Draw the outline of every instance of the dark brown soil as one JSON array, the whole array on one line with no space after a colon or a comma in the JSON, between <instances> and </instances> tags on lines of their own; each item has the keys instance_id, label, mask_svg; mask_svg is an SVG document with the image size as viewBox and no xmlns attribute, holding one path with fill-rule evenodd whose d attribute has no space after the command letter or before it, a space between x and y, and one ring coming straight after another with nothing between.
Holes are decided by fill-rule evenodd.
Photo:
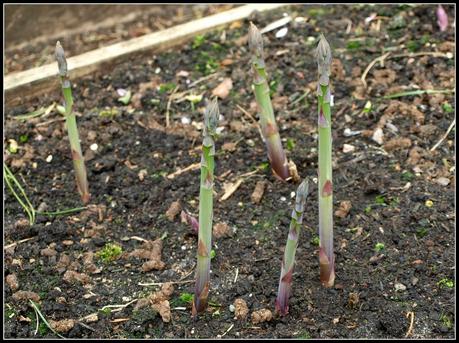
<instances>
[{"instance_id":1,"label":"dark brown soil","mask_svg":"<svg viewBox=\"0 0 459 343\"><path fill-rule=\"evenodd\" d=\"M324 33L333 48L335 61L332 76L334 104L332 108L335 210L347 199L353 206L345 218L334 216L336 279L333 289L326 289L319 283L317 190L312 180L297 253L289 315L254 325L249 315L260 308L273 310L296 184L278 181L267 167L267 156L256 126L243 110L256 117L245 37L249 21L239 22L159 55L139 56L127 62L74 82L75 109L88 171L92 208L66 216L46 217L39 214L33 227L21 224L26 214L10 192L5 190L5 245L19 242L5 250L5 276L16 275L18 287L9 281L5 287L5 337L56 337L43 323L36 334L36 316L29 302L12 297L19 290L38 293L41 313L49 320L73 319L79 321L63 336L77 338L217 338L349 338L455 338L455 200L454 195L455 179L454 128L436 150L431 151L455 118L454 93L425 94L388 99L382 96L413 89L451 90L455 87L454 28L438 31L434 5L398 6L339 5L322 7L293 6L251 18L261 28L287 14L308 19L291 21L286 37L275 38L276 30L265 34L266 62L272 83L273 103L288 158L295 162L300 176L314 180L317 174L316 86L317 70L313 55L319 31ZM20 144L17 154L4 152L6 163L24 186L35 208L45 202L49 212L81 206L75 185L66 130L61 115L54 111L46 116L20 122L12 117L63 101L58 88L54 93L14 108L6 108L4 142L12 138ZM191 305L179 299L186 293L193 293L197 243L191 228L181 222L178 214L172 222L165 215L174 200L196 216L198 212L199 170L195 169L169 179L167 175L200 161L202 107L225 76L232 79L233 87L228 97L220 100L223 130L217 142L214 223L227 222L234 236L214 239L209 311L194 322L191 317ZM134 310L135 302L121 309L103 310L103 306L127 304L160 289L160 285L139 285L175 281L170 303L173 318L167 323L150 307ZM143 244L139 239L152 240L163 237L162 259L166 269L143 272L141 266L145 261L126 256ZM95 271L83 262L88 252L98 253L111 241L121 246L124 254L108 263L94 255ZM236 321L230 307L238 297L246 301L250 312L246 319ZM225 185L256 169L227 200L220 201ZM90 276L87 284L63 281L68 269ZM383 67L377 62L366 76L367 90L359 79L371 61L390 51ZM265 192L259 205L252 204L251 195L259 180L266 180ZM117 88L130 89L135 96L127 107L118 101ZM387 118L382 145L371 138L382 117ZM379 26L365 26L365 19L375 12L381 17ZM184 96L203 94L203 100L194 106ZM70 258L66 266L58 265L64 254ZM24 159L25 151L33 147L33 157ZM452 24L454 8L445 6ZM354 146L354 151L342 152L345 144ZM172 126L165 127L168 107ZM368 101L372 102L371 111L363 111ZM360 132L347 137L345 129ZM142 169L147 170L143 181L138 176ZM96 142L98 150L91 153L90 146ZM229 146L224 143L237 143L233 152ZM430 55L423 52L439 52L444 55ZM97 313L92 321L83 318Z\"/></svg>"}]
</instances>

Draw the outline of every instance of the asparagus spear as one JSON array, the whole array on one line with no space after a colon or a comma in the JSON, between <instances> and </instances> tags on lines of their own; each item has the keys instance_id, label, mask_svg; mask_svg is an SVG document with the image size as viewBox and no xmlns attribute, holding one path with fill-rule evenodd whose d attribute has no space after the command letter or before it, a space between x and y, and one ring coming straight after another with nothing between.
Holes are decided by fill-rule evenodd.
<instances>
[{"instance_id":1,"label":"asparagus spear","mask_svg":"<svg viewBox=\"0 0 459 343\"><path fill-rule=\"evenodd\" d=\"M71 147L72 157L75 171L77 187L82 199L83 203L88 203L90 199L90 195L89 191L85 165L81 149L78 130L75 115L72 111L73 101L71 86L68 74L67 63L64 51L59 41L56 44L55 55L58 65L62 89L65 102L65 115L69 139Z\"/></svg>"},{"instance_id":2,"label":"asparagus spear","mask_svg":"<svg viewBox=\"0 0 459 343\"><path fill-rule=\"evenodd\" d=\"M281 273L278 290L278 293L276 301L276 309L280 314L285 315L288 313L288 301L291 291L292 279L295 256L297 246L302 222L305 203L308 195L308 183L306 179L300 184L297 190L295 206L292 212L287 244L285 250L281 268Z\"/></svg>"},{"instance_id":3,"label":"asparagus spear","mask_svg":"<svg viewBox=\"0 0 459 343\"><path fill-rule=\"evenodd\" d=\"M200 192L199 205L199 226L198 241L197 264L197 271L194 301L193 299L192 314L194 317L206 309L210 283L210 255L212 243L213 198L214 172L214 163L216 131L219 117L219 111L217 99L216 98L208 104L204 116L204 123L201 165Z\"/></svg>"},{"instance_id":4,"label":"asparagus spear","mask_svg":"<svg viewBox=\"0 0 459 343\"><path fill-rule=\"evenodd\" d=\"M282 180L286 180L290 178L287 159L283 149L270 98L269 89L263 56L263 39L260 32L255 25L251 22L248 39L250 49L252 52L252 67L254 74L253 86L256 99L260 113L260 122L263 134L268 151L268 155L273 173Z\"/></svg>"},{"instance_id":5,"label":"asparagus spear","mask_svg":"<svg viewBox=\"0 0 459 343\"><path fill-rule=\"evenodd\" d=\"M333 197L332 168L332 147L331 124L331 114L330 105L331 97L329 79L331 62L332 62L331 50L329 44L322 34L315 53L318 65L319 80L317 89L318 101L318 117L319 147L318 151L319 157L319 227L320 247L319 251L320 271L320 279L323 285L327 287L333 287L335 275L334 268L333 237Z\"/></svg>"}]
</instances>

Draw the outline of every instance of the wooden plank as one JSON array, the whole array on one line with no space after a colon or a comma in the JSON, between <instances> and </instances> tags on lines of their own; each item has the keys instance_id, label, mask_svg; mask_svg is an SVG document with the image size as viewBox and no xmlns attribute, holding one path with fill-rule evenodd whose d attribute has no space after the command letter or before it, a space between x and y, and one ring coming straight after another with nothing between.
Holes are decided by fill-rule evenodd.
<instances>
[{"instance_id":1,"label":"wooden plank","mask_svg":"<svg viewBox=\"0 0 459 343\"><path fill-rule=\"evenodd\" d=\"M97 70L103 65L121 61L135 53L144 52L154 49L161 50L177 45L192 37L214 29L226 24L249 17L255 11L261 12L275 9L287 5L283 4L249 4L199 19L167 29L163 30L94 50L67 59L70 76L72 80L89 74ZM31 97L40 95L58 86L58 69L56 63L51 63L43 66L7 75L4 78L4 89L7 104L20 103Z\"/></svg>"}]
</instances>

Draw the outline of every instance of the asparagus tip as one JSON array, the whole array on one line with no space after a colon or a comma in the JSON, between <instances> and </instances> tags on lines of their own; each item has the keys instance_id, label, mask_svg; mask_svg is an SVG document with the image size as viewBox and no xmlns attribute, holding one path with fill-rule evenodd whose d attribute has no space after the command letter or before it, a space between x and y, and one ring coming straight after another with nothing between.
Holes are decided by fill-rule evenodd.
<instances>
[{"instance_id":1,"label":"asparagus tip","mask_svg":"<svg viewBox=\"0 0 459 343\"><path fill-rule=\"evenodd\" d=\"M248 37L248 41L250 50L258 57L260 58L262 57L263 47L263 40L261 32L258 29L253 23L254 22L250 22L250 25Z\"/></svg>"},{"instance_id":2,"label":"asparagus tip","mask_svg":"<svg viewBox=\"0 0 459 343\"><path fill-rule=\"evenodd\" d=\"M57 41L56 46L55 53L55 57L58 63L59 73L61 76L65 76L67 73L67 62L65 57L65 53L63 48L59 41Z\"/></svg>"},{"instance_id":3,"label":"asparagus tip","mask_svg":"<svg viewBox=\"0 0 459 343\"><path fill-rule=\"evenodd\" d=\"M319 42L315 52L315 56L318 64L318 70L320 78L319 80L319 84L326 86L329 82L330 69L331 65L332 59L331 49L329 44L324 35L321 32Z\"/></svg>"},{"instance_id":4,"label":"asparagus tip","mask_svg":"<svg viewBox=\"0 0 459 343\"><path fill-rule=\"evenodd\" d=\"M204 114L204 130L203 132L204 136L208 136L208 135L212 136L216 135L216 131L220 114L219 111L218 100L216 96L215 98L208 103Z\"/></svg>"}]
</instances>

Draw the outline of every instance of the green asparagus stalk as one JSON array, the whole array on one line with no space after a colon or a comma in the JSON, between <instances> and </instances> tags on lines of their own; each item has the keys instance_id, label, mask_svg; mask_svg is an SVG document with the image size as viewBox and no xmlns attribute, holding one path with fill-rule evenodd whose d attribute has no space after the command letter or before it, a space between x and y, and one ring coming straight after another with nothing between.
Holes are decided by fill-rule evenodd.
<instances>
[{"instance_id":1,"label":"green asparagus stalk","mask_svg":"<svg viewBox=\"0 0 459 343\"><path fill-rule=\"evenodd\" d=\"M192 309L192 314L194 317L199 313L203 312L207 307L208 296L210 284L210 263L211 259L210 255L212 244L213 197L214 175L214 167L215 145L216 131L219 118L219 109L217 99L216 98L208 104L204 116L204 124L201 163L200 191L199 206L199 225L198 240L197 263L195 294Z\"/></svg>"},{"instance_id":2,"label":"green asparagus stalk","mask_svg":"<svg viewBox=\"0 0 459 343\"><path fill-rule=\"evenodd\" d=\"M308 196L308 183L306 179L300 184L297 190L295 206L292 212L290 225L287 242L281 267L281 272L276 303L276 311L283 315L287 314L289 309L288 302L291 290L293 270L295 259L295 255L302 223L304 208L307 196Z\"/></svg>"},{"instance_id":3,"label":"green asparagus stalk","mask_svg":"<svg viewBox=\"0 0 459 343\"><path fill-rule=\"evenodd\" d=\"M81 149L78 130L75 115L72 111L73 101L71 86L68 74L67 63L64 51L59 41L56 44L55 55L58 65L62 89L65 102L65 115L73 162L75 171L77 187L83 203L88 203L90 199L90 195L89 191L85 165Z\"/></svg>"},{"instance_id":4,"label":"green asparagus stalk","mask_svg":"<svg viewBox=\"0 0 459 343\"><path fill-rule=\"evenodd\" d=\"M274 174L282 180L286 180L290 178L287 159L281 143L278 127L275 120L274 113L270 97L269 88L263 55L263 39L261 33L253 23L251 22L248 36L249 46L252 53L252 67L254 75L253 86L254 91L259 110L260 123L268 152L268 156Z\"/></svg>"},{"instance_id":5,"label":"green asparagus stalk","mask_svg":"<svg viewBox=\"0 0 459 343\"><path fill-rule=\"evenodd\" d=\"M332 171L332 148L331 119L330 100L331 102L330 82L329 78L332 59L330 45L322 34L316 51L316 55L318 66L319 79L317 91L318 99L318 117L319 147L318 151L319 157L319 168L318 172L319 180L319 227L320 247L319 251L320 271L320 280L325 287L332 287L335 279L334 264L333 241L333 194Z\"/></svg>"}]
</instances>

